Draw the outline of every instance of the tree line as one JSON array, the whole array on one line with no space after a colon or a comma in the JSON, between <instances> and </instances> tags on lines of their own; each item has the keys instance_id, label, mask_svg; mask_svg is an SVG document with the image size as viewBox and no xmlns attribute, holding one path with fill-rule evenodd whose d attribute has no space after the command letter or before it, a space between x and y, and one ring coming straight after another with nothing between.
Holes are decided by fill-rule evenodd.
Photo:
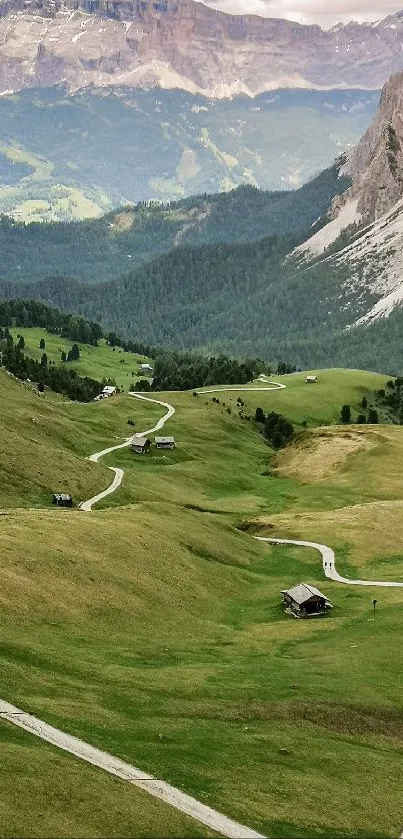
<instances>
[{"instance_id":1,"label":"tree line","mask_svg":"<svg viewBox=\"0 0 403 839\"><path fill-rule=\"evenodd\" d=\"M48 364L45 352L40 363L24 353L21 338L16 345L7 328L0 328L0 349L1 365L15 377L24 381L28 380L37 383L39 392L43 392L46 386L53 391L62 394L70 399L85 402L91 401L102 389L101 383L89 377L82 377L73 369L64 365Z\"/></svg>"}]
</instances>

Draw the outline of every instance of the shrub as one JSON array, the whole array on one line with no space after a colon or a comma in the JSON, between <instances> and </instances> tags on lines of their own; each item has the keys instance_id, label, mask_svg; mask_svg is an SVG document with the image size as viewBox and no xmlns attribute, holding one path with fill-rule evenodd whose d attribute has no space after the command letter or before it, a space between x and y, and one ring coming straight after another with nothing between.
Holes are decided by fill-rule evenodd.
<instances>
[{"instance_id":1,"label":"shrub","mask_svg":"<svg viewBox=\"0 0 403 839\"><path fill-rule=\"evenodd\" d=\"M346 424L351 422L351 406L346 404L342 406L341 413L340 418L341 416L341 422Z\"/></svg>"}]
</instances>

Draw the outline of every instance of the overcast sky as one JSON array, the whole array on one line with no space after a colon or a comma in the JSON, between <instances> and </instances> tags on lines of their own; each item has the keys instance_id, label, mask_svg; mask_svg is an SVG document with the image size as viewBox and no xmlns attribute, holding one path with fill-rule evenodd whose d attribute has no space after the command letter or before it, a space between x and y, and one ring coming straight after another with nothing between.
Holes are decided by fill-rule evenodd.
<instances>
[{"instance_id":1,"label":"overcast sky","mask_svg":"<svg viewBox=\"0 0 403 839\"><path fill-rule=\"evenodd\" d=\"M304 23L317 23L326 28L340 21L346 22L351 20L370 21L381 19L399 10L399 0L392 1L388 0L203 0L208 5L233 14L246 13L256 14L267 17L280 17ZM403 0L400 7L403 8Z\"/></svg>"}]
</instances>

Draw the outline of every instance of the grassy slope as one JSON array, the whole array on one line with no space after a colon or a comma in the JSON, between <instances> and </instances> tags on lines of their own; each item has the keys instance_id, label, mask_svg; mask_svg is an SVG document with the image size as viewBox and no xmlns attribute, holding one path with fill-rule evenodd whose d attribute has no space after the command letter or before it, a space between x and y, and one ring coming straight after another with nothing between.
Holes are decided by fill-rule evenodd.
<instances>
[{"instance_id":1,"label":"grassy slope","mask_svg":"<svg viewBox=\"0 0 403 839\"><path fill-rule=\"evenodd\" d=\"M117 385L127 391L132 381L137 379L137 374L140 363L149 362L147 357L132 353L126 353L118 347L114 348L110 347L102 340L97 347L86 345L80 345L81 353L81 358L79 362L69 362L69 366L76 370L83 376L89 376L100 381L104 378L111 378L115 380ZM72 345L73 341L50 334L45 329L37 328L19 328L10 329L15 341L20 334L24 337L26 347L25 352L39 361L45 351L49 361L59 364L62 351L68 352ZM42 337L45 341L46 346L44 350L38 346Z\"/></svg>"},{"instance_id":2,"label":"grassy slope","mask_svg":"<svg viewBox=\"0 0 403 839\"><path fill-rule=\"evenodd\" d=\"M70 492L76 502L89 497L110 483L111 474L103 464L96 465L84 460L88 455L111 444L114 440L118 443L135 431L126 421L130 418L141 428L149 427L150 419L157 419L161 414L161 409L125 397L119 396L98 403L84 404L70 402L48 391L42 396L38 396L34 388L12 379L0 370L1 406L0 465L0 508L20 506L48 506L51 493L55 491Z\"/></svg>"},{"instance_id":3,"label":"grassy slope","mask_svg":"<svg viewBox=\"0 0 403 839\"><path fill-rule=\"evenodd\" d=\"M97 770L51 748L36 738L3 723L0 729L2 795L0 805L0 837L14 836L46 839L50 836L65 837L81 837L91 839L105 836L123 838L163 836L167 831L170 836L183 837L208 836L216 835L132 786Z\"/></svg>"},{"instance_id":4,"label":"grassy slope","mask_svg":"<svg viewBox=\"0 0 403 839\"><path fill-rule=\"evenodd\" d=\"M211 397L171 394L168 398L179 409L167 428L177 436L178 450L158 459L123 455L128 466L124 487L110 504L143 498L146 502L87 515L66 511L11 511L2 517L2 696L182 787L209 803L273 836L397 836L400 829L398 810L402 738L400 640L401 591L376 592L380 606L374 623L371 610L372 590L352 589L324 581L317 555L309 550L266 548L233 527L242 516L268 512L277 532L326 540L338 550L340 569L370 577L396 577L402 571L396 543L402 539L403 484L398 467L403 455L403 428L365 429L377 474L391 470L392 480L373 481L363 446L347 451L323 476L317 463L308 483L301 482L300 445L276 456L267 475L270 452L251 424L240 420L227 394L225 407L211 403ZM285 377L299 418L332 423L344 401L357 406L362 393L381 384L378 376L339 371L321 372L318 386L308 387L299 377ZM279 604L279 590L302 579L320 586L335 604L331 617L314 623L286 620ZM119 434L129 397L103 404L102 429L86 415L102 406L72 406L77 446L95 449L116 416ZM288 392L245 394L247 405L283 411ZM225 515L198 512L185 504L226 511ZM325 434L339 436L357 431L329 427Z\"/></svg>"}]
</instances>

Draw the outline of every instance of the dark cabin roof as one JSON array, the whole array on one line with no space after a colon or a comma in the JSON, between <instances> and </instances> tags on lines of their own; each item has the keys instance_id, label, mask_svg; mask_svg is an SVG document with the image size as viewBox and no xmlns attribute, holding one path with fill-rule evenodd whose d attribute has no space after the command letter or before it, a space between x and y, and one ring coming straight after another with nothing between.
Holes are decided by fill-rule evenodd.
<instances>
[{"instance_id":1,"label":"dark cabin roof","mask_svg":"<svg viewBox=\"0 0 403 839\"><path fill-rule=\"evenodd\" d=\"M301 583L291 589L282 591L282 594L287 594L293 601L299 605L302 605L307 602L313 597L318 597L326 602L329 606L331 605L326 596L315 587L305 583Z\"/></svg>"},{"instance_id":2,"label":"dark cabin roof","mask_svg":"<svg viewBox=\"0 0 403 839\"><path fill-rule=\"evenodd\" d=\"M147 443L149 444L150 442L148 438L140 435L135 435L132 437L131 444L132 446L141 447L143 448Z\"/></svg>"}]
</instances>

